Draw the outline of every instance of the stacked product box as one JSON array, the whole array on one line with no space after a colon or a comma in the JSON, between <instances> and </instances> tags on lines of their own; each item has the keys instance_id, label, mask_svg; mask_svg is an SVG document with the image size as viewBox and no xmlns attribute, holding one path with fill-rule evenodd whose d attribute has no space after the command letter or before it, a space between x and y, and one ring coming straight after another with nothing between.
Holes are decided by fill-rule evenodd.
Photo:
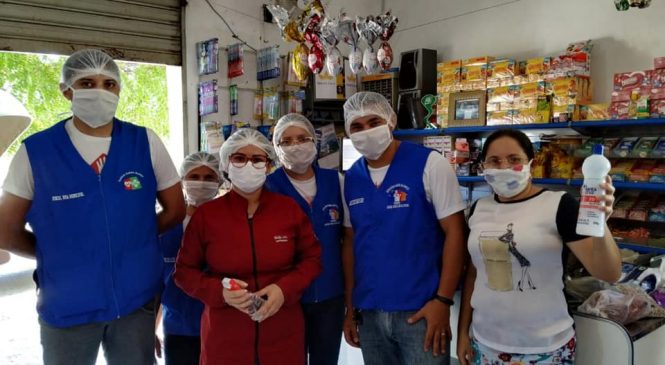
<instances>
[{"instance_id":1,"label":"stacked product box","mask_svg":"<svg viewBox=\"0 0 665 365\"><path fill-rule=\"evenodd\" d=\"M454 60L437 64L437 103L436 107L437 111L437 123L440 128L445 128L448 124L448 117L450 94L461 90L461 60Z\"/></svg>"},{"instance_id":2,"label":"stacked product box","mask_svg":"<svg viewBox=\"0 0 665 365\"><path fill-rule=\"evenodd\" d=\"M654 68L651 81L652 83L652 88L649 97L650 97L649 116L653 118L661 118L665 117L665 57L659 57L654 59Z\"/></svg>"},{"instance_id":3,"label":"stacked product box","mask_svg":"<svg viewBox=\"0 0 665 365\"><path fill-rule=\"evenodd\" d=\"M546 123L550 121L551 97L552 90L550 84L544 81L537 81L517 85L503 86L488 89L487 100L488 98L487 111L487 125L517 124Z\"/></svg>"},{"instance_id":4,"label":"stacked product box","mask_svg":"<svg viewBox=\"0 0 665 365\"><path fill-rule=\"evenodd\" d=\"M589 77L583 76L571 76L567 77L562 77L551 79L552 91L553 95L552 102L553 107L552 112L552 121L557 122L566 122L572 120L581 120L580 115L580 110L582 106L590 104L592 99L591 81Z\"/></svg>"},{"instance_id":5,"label":"stacked product box","mask_svg":"<svg viewBox=\"0 0 665 365\"><path fill-rule=\"evenodd\" d=\"M613 80L613 89L609 111L610 119L627 119L644 118L648 117L650 113L649 106L649 100L651 92L657 89L652 89L652 79L654 70L639 71L620 73L615 74Z\"/></svg>"},{"instance_id":6,"label":"stacked product box","mask_svg":"<svg viewBox=\"0 0 665 365\"><path fill-rule=\"evenodd\" d=\"M494 61L494 57L486 56L477 57L463 60L461 66L461 89L464 91L485 90L487 87L487 76L490 62Z\"/></svg>"}]
</instances>

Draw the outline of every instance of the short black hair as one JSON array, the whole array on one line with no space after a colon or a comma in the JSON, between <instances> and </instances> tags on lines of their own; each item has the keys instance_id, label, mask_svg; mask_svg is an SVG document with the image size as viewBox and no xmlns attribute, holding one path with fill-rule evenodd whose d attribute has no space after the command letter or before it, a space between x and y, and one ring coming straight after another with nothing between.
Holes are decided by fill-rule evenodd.
<instances>
[{"instance_id":1,"label":"short black hair","mask_svg":"<svg viewBox=\"0 0 665 365\"><path fill-rule=\"evenodd\" d=\"M527 156L530 161L534 158L535 154L533 146L530 140L526 134L519 130L513 129L499 129L492 133L486 140L483 146L480 157L481 161L484 161L487 155L490 145L496 140L500 138L505 137L511 138L519 144L523 151Z\"/></svg>"}]
</instances>

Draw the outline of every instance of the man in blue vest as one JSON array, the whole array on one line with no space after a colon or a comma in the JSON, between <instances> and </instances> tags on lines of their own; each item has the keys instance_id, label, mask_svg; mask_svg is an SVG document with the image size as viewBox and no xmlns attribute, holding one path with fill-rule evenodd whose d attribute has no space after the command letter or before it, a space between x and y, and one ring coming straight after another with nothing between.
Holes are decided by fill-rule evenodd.
<instances>
[{"instance_id":1,"label":"man in blue vest","mask_svg":"<svg viewBox=\"0 0 665 365\"><path fill-rule=\"evenodd\" d=\"M95 364L101 343L108 364L152 364L154 360L155 299L162 289L162 260L157 234L183 221L185 206L178 174L164 146L154 132L114 118L121 86L119 68L109 56L98 50L88 49L74 53L64 62L60 90L71 103L73 116L25 139L13 161L3 187L4 193L0 199L0 248L37 260L38 311L44 364ZM157 200L163 209L158 215L154 207ZM25 229L26 222L30 224L31 231Z\"/></svg>"},{"instance_id":2,"label":"man in blue vest","mask_svg":"<svg viewBox=\"0 0 665 365\"><path fill-rule=\"evenodd\" d=\"M350 345L360 347L366 365L415 364L447 364L449 360L448 348L451 335L449 321L452 300L462 271L465 250L463 204L455 174L447 161L441 154L411 143L394 140L391 133L396 124L396 116L387 100L380 94L360 91L344 103L345 128L354 146L363 156L346 172L343 191L345 205L350 213L345 221L343 252L347 312L344 326L345 338Z\"/></svg>"},{"instance_id":3,"label":"man in blue vest","mask_svg":"<svg viewBox=\"0 0 665 365\"><path fill-rule=\"evenodd\" d=\"M266 187L272 191L286 195L294 199L308 216L321 243L323 272L313 281L303 294L301 301L305 318L305 349L309 365L336 365L338 361L344 317L344 290L341 260L342 216L343 210L339 179L339 173L335 170L320 168L316 163L317 152L315 130L310 121L303 115L292 113L280 118L274 129L273 144L279 160L283 166L268 176Z\"/></svg>"}]
</instances>

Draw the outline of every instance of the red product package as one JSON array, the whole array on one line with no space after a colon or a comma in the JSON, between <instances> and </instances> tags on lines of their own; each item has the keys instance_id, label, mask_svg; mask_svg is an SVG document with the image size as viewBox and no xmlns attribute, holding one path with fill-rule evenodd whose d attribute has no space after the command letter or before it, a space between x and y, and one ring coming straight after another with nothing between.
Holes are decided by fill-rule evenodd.
<instances>
[{"instance_id":1,"label":"red product package","mask_svg":"<svg viewBox=\"0 0 665 365\"><path fill-rule=\"evenodd\" d=\"M655 118L665 117L665 88L660 89L652 89L650 96L650 117Z\"/></svg>"},{"instance_id":2,"label":"red product package","mask_svg":"<svg viewBox=\"0 0 665 365\"><path fill-rule=\"evenodd\" d=\"M630 119L629 108L630 110L630 101L619 101L617 102L613 102L610 104L609 111L610 119Z\"/></svg>"},{"instance_id":3,"label":"red product package","mask_svg":"<svg viewBox=\"0 0 665 365\"><path fill-rule=\"evenodd\" d=\"M665 69L665 57L658 57L654 58L654 68L657 69Z\"/></svg>"},{"instance_id":4,"label":"red product package","mask_svg":"<svg viewBox=\"0 0 665 365\"><path fill-rule=\"evenodd\" d=\"M654 88L665 88L665 69L655 69L657 70L653 70L651 77L651 86Z\"/></svg>"},{"instance_id":5,"label":"red product package","mask_svg":"<svg viewBox=\"0 0 665 365\"><path fill-rule=\"evenodd\" d=\"M614 75L614 83L613 83L615 91L621 91L637 89L645 86L648 87L651 85L651 77L654 70L647 70L645 71L639 71L622 73L618 73Z\"/></svg>"}]
</instances>

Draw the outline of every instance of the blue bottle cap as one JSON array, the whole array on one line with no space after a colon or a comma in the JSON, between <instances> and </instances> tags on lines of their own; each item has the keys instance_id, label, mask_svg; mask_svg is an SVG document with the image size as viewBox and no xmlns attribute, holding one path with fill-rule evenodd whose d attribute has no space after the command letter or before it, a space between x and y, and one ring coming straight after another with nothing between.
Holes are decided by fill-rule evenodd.
<instances>
[{"instance_id":1,"label":"blue bottle cap","mask_svg":"<svg viewBox=\"0 0 665 365\"><path fill-rule=\"evenodd\" d=\"M592 153L595 155L603 155L604 151L604 145L600 144L595 144L593 147Z\"/></svg>"}]
</instances>

